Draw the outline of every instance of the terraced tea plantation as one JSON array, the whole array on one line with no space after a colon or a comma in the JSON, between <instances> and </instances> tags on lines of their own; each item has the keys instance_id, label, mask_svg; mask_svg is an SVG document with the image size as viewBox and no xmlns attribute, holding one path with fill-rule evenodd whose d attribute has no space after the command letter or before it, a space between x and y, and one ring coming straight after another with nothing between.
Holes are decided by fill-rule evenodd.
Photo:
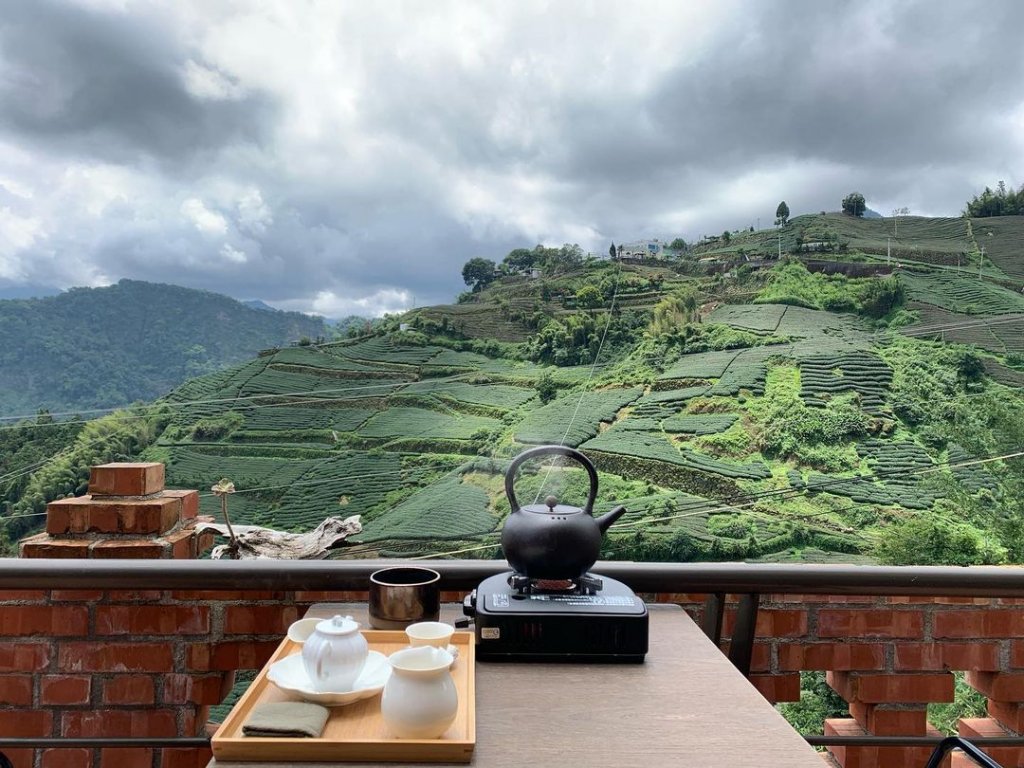
<instances>
[{"instance_id":1,"label":"terraced tea plantation","mask_svg":"<svg viewBox=\"0 0 1024 768\"><path fill-rule=\"evenodd\" d=\"M600 469L599 512L621 502L629 510L608 536L603 557L634 559L865 562L888 526L916 515L949 515L954 503L984 510L1003 502L1010 465L979 461L1000 424L962 415L963 437L928 422L931 405L946 407L949 393L924 396L912 389L919 377L935 375L934 392L956 385L991 402L1014 403L1024 386L1024 298L1005 279L955 270L956 259L974 249L964 220L919 220L899 220L900 280L907 297L895 331L886 319L778 303L750 304L770 282L756 264L745 271L707 270L698 263L627 265L618 312L632 323L633 340L611 333L596 363L559 368L533 362L526 340L535 332L523 319L540 310L561 321L571 314L581 284L599 285L606 300L617 268L605 262L540 281L510 276L506 295L491 286L466 304L418 309L405 317L416 328L403 332L395 320L371 337L266 351L249 363L188 382L168 396L168 424L142 457L165 461L170 484L203 490L202 512L219 516L221 503L207 489L224 476L236 484L229 503L233 521L296 531L312 529L327 516L361 515L364 530L340 556L432 555L493 556L507 506L502 477L512 457L533 445L558 444L580 448ZM895 222L828 216L805 217L804 238L838 232L854 254L852 268L875 263ZM700 291L701 345L661 342L645 319L664 294L681 289ZM565 504L583 503L586 477L571 461L559 459L523 469L516 483L526 499L554 494ZM1005 275L1015 274L1017 247L1005 222L975 222L973 236ZM951 343L964 344L964 367L935 374L932 358ZM844 277L816 278L814 284L841 291ZM776 247L774 231L757 236ZM796 229L782 232L795 247Z\"/></svg>"}]
</instances>

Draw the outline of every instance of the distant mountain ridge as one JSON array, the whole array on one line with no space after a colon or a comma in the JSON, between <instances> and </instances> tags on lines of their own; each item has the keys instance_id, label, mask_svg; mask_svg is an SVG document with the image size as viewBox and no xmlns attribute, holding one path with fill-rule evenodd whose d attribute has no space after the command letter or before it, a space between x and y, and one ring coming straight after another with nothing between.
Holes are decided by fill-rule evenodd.
<instances>
[{"instance_id":1,"label":"distant mountain ridge","mask_svg":"<svg viewBox=\"0 0 1024 768\"><path fill-rule=\"evenodd\" d=\"M29 413L41 408L60 411L109 407L159 397L188 379L249 359L261 349L284 344L306 337L313 339L328 334L322 319L298 313L253 309L225 295L164 284L125 280L106 288L74 288L53 297L0 301L0 416Z\"/></svg>"}]
</instances>

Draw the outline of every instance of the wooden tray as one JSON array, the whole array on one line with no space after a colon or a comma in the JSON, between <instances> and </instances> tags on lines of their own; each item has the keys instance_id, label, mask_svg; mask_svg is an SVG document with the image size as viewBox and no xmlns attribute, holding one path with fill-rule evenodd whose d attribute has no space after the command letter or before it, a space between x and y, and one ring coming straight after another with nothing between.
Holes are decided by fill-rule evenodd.
<instances>
[{"instance_id":1,"label":"wooden tray","mask_svg":"<svg viewBox=\"0 0 1024 768\"><path fill-rule=\"evenodd\" d=\"M289 695L268 680L267 673L271 664L291 654L301 652L301 644L285 639L219 728L212 739L212 751L217 760L314 762L319 761L470 762L475 744L475 660L474 635L470 632L455 632L451 641L460 652L451 672L459 697L459 706L455 721L440 739L428 740L399 739L389 735L380 713L380 695L345 706L330 708L331 715L320 738L270 737L246 737L241 729L254 707L263 703L291 700ZM388 655L408 645L408 637L401 631L363 630L370 649Z\"/></svg>"}]
</instances>

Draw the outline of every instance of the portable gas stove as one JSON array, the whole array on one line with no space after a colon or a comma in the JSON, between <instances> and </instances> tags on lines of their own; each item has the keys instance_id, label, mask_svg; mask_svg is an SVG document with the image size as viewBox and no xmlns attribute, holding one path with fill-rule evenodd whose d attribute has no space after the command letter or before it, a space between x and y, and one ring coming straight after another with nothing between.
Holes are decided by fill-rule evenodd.
<instances>
[{"instance_id":1,"label":"portable gas stove","mask_svg":"<svg viewBox=\"0 0 1024 768\"><path fill-rule=\"evenodd\" d=\"M630 588L616 580L587 573L574 580L533 579L511 572L486 578L464 601L464 613L475 621L476 657L482 660L509 661L518 660L642 663L648 649L648 612L645 604Z\"/></svg>"}]
</instances>

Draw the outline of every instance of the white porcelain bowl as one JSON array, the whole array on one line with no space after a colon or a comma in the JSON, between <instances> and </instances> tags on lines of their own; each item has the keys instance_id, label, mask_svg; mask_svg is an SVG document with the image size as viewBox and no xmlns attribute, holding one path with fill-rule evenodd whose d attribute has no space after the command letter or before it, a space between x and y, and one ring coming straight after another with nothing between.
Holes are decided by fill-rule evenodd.
<instances>
[{"instance_id":1,"label":"white porcelain bowl","mask_svg":"<svg viewBox=\"0 0 1024 768\"><path fill-rule=\"evenodd\" d=\"M327 706L342 706L377 695L383 689L391 674L392 668L387 658L379 652L370 650L366 662L351 691L323 692L315 690L305 670L301 653L293 654L272 664L268 671L268 679L284 691L303 700Z\"/></svg>"}]
</instances>

